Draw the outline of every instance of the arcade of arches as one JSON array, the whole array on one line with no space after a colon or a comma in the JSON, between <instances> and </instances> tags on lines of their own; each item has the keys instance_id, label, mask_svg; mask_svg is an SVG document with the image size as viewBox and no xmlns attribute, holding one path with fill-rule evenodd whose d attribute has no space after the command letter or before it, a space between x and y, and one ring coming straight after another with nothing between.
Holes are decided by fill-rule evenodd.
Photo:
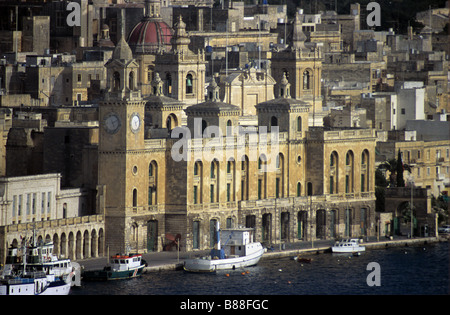
<instances>
[{"instance_id":1,"label":"arcade of arches","mask_svg":"<svg viewBox=\"0 0 450 315\"><path fill-rule=\"evenodd\" d=\"M22 246L22 240L26 239L31 241L33 234L33 228L35 228L35 235L37 243L42 242L47 243L52 242L54 246L53 253L58 256L66 257L72 260L77 260L89 258L101 257L105 255L105 233L103 220L86 220L89 221L76 224L66 224L59 222L64 220L56 220L41 222L36 222L34 227L32 223L27 223L9 226L9 231L7 231L3 244L5 249L11 247L18 247ZM41 223L56 222L52 224L43 224ZM15 231L13 231L13 227L16 227ZM96 216L88 216L91 217L98 217Z\"/></svg>"}]
</instances>

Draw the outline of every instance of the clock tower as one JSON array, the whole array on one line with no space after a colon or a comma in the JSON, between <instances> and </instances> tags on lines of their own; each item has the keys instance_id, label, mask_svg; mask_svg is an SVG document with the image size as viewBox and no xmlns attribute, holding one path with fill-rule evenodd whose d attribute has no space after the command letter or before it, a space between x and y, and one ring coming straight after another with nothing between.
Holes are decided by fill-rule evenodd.
<instances>
[{"instance_id":1,"label":"clock tower","mask_svg":"<svg viewBox=\"0 0 450 315\"><path fill-rule=\"evenodd\" d=\"M111 253L127 253L131 247L130 233L133 216L144 200L144 192L139 189L141 173L146 172L144 142L144 116L145 104L137 87L138 65L134 59L130 48L122 35L116 46L111 59L106 63L107 73L107 87L104 99L99 105L99 148L98 175L99 191L103 191L103 209L105 216L106 246Z\"/></svg>"}]
</instances>

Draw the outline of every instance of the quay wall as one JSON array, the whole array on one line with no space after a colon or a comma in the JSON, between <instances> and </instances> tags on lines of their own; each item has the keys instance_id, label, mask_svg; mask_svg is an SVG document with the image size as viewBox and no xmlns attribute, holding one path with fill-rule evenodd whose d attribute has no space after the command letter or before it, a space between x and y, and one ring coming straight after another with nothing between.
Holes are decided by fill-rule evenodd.
<instances>
[{"instance_id":1,"label":"quay wall","mask_svg":"<svg viewBox=\"0 0 450 315\"><path fill-rule=\"evenodd\" d=\"M437 237L423 237L425 238L410 239L394 240L390 240L375 242L366 242L362 243L366 248L366 250L375 249L406 246L413 245L423 245L436 242L443 241L448 241L448 239ZM316 254L328 252L331 252L331 246L323 246L321 247L314 247L307 249L299 249L287 250L275 252L268 252L264 253L262 259L270 259L284 257L292 257L301 254Z\"/></svg>"},{"instance_id":2,"label":"quay wall","mask_svg":"<svg viewBox=\"0 0 450 315\"><path fill-rule=\"evenodd\" d=\"M394 247L399 247L419 245L424 245L444 241L448 242L449 238L447 237L425 237L423 238L395 240L390 240L375 242L368 242L362 243L366 248L366 250L387 248ZM308 255L331 252L331 246L321 246L319 247L314 247L306 249L297 249L278 251L268 252L264 253L262 259L273 259L287 257L294 257L300 254ZM151 266L144 268L144 272L156 272L172 270L183 270L183 259L180 259L180 262L167 263Z\"/></svg>"}]
</instances>

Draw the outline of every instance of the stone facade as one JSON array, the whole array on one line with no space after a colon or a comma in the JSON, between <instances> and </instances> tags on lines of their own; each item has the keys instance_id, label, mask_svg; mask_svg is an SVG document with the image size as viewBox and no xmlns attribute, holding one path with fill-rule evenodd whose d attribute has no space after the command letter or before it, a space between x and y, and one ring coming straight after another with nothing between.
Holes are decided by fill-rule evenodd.
<instances>
[{"instance_id":1,"label":"stone facade","mask_svg":"<svg viewBox=\"0 0 450 315\"><path fill-rule=\"evenodd\" d=\"M147 124L143 118L148 116L147 110L162 117L157 120L164 123L163 108L166 116L173 109L173 117L179 117L180 109L173 100L160 94L163 89L159 80L154 80L155 93L145 106L136 90L123 79L128 77L135 67L124 43L113 55L128 56L122 60L114 59L107 65L109 75L118 72L124 85L117 86L117 91L111 86L105 101L100 104L99 171L99 183L104 204L106 244L112 253L130 250L142 252L170 249L178 242L183 250L207 249L213 244L211 234L217 221L228 227L244 226L256 228L256 238L268 244L291 241L335 238L343 236L361 236L374 235L374 206L375 202L373 176L375 137L373 130L327 130L308 127L308 118L312 106L307 102L291 97L291 86L286 77L279 83L277 93L281 97L256 104L257 127L238 128L242 112L240 107L220 101L219 87L214 79L208 88L208 101L185 108L187 125L180 125L172 129L166 124L158 127L171 132L171 137L159 135L156 126L133 128L133 117L142 124ZM333 188L330 192L330 173L334 173Z\"/></svg>"}]
</instances>

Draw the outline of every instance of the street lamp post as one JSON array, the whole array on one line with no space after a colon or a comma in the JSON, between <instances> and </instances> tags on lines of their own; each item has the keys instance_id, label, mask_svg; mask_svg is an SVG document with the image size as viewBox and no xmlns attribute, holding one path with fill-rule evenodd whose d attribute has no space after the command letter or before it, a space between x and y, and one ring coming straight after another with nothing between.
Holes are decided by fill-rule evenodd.
<instances>
[{"instance_id":1,"label":"street lamp post","mask_svg":"<svg viewBox=\"0 0 450 315\"><path fill-rule=\"evenodd\" d=\"M411 186L411 202L410 207L411 215L410 213L411 221L410 225L411 224L410 228L411 232L410 233L412 239L413 237L413 195L414 189L413 191L414 185L414 177L411 175L409 178L409 182Z\"/></svg>"}]
</instances>

